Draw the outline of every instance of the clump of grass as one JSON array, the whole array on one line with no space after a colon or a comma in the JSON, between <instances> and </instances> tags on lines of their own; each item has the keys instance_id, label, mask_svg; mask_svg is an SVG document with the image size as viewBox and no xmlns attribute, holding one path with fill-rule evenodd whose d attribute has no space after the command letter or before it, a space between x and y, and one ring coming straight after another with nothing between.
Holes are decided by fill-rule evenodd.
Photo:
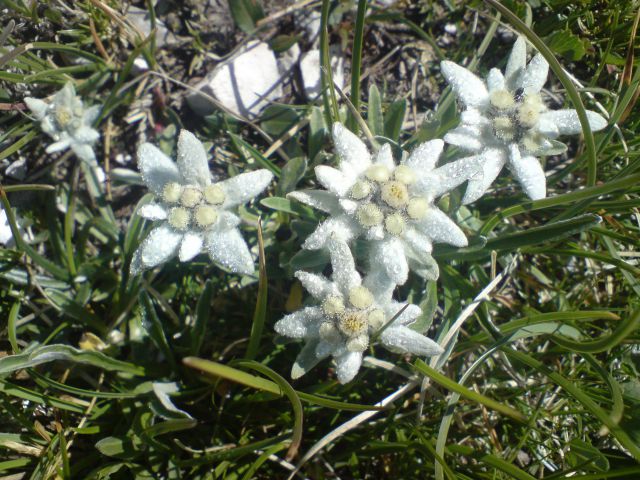
<instances>
[{"instance_id":1,"label":"clump of grass","mask_svg":"<svg viewBox=\"0 0 640 480\"><path fill-rule=\"evenodd\" d=\"M445 88L435 61L421 65L417 58L450 58L482 73L503 61L516 31L527 37L555 67L556 76L546 86L553 102L605 112L610 120L607 130L571 141L567 154L546 159L550 197L529 202L502 176L489 194L470 207L460 207L463 189L454 191L438 205L462 225L471 242L466 249L438 247L433 251L442 271L439 282L426 282L413 274L397 294L423 308L420 326L449 350L438 360L403 359L376 348L355 381L341 386L328 362L291 384L287 375L297 352L274 335L273 323L302 304L302 290L291 274L300 268L323 270L329 260L319 253L300 252L300 245L321 218L317 212L286 200L286 193L314 185L313 166L334 161L327 141L330 122L344 117L342 94L329 87L316 105L292 96L250 123L218 112L201 122L182 103L190 69L171 58L193 58L197 68L206 64L206 50L228 51L249 34L265 38L292 25L290 16L267 17L285 7L275 2L233 1L237 38L199 33L197 19L156 12L180 37L178 44L157 50L154 39L141 37L116 8L94 0L62 3L5 1L0 39L0 198L17 242L13 247L0 249L0 307L2 351L0 362L0 473L18 478L336 478L635 478L640 472L638 294L638 133L640 119L634 109L640 78L633 47L638 16L632 5L602 4L597 14L588 3L563 6L536 3L397 4L387 10L361 0L352 12L344 2L323 1L323 52L330 40L342 39L364 81L352 77L349 126L389 139L398 151L441 136L459 121L454 98ZM249 163L274 171L279 178L271 196L241 211L250 224L248 237L261 262L257 277L226 275L201 256L188 265L172 262L139 278L128 275L132 257L150 227L132 213L143 191L133 165L120 165L115 158L135 154L135 145L149 139L170 154L183 122L216 147L215 169L234 175ZM104 105L96 127L103 133L95 155L108 176L105 184L69 154L46 155L42 134L23 105L24 96L46 97L69 81L90 104ZM153 71L134 76L133 60L142 54ZM6 175L7 166L25 159L26 177ZM446 23L456 26L456 34L443 34ZM18 237L16 215L25 233ZM561 72L562 65L582 83Z\"/></svg>"}]
</instances>

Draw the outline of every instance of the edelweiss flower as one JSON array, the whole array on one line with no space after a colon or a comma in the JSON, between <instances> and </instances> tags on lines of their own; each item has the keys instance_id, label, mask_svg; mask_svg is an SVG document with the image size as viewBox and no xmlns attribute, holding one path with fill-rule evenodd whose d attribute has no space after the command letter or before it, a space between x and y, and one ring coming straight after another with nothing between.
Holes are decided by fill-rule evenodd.
<instances>
[{"instance_id":1,"label":"edelweiss flower","mask_svg":"<svg viewBox=\"0 0 640 480\"><path fill-rule=\"evenodd\" d=\"M227 210L249 201L265 189L273 178L272 173L264 169L242 174L217 183L212 183L205 149L200 141L190 132L182 129L178 141L177 165L152 144L144 143L138 150L138 162L144 182L157 198L159 202L143 205L138 212L139 216L151 220L162 220L161 224L153 229L135 253L131 268L132 274L136 274L145 269L154 267L178 254L180 261L188 261L198 254L204 245L213 261L236 273L249 274L254 271L254 263L248 248L237 227L240 222L238 216Z\"/></svg>"},{"instance_id":2,"label":"edelweiss flower","mask_svg":"<svg viewBox=\"0 0 640 480\"><path fill-rule=\"evenodd\" d=\"M46 153L52 153L71 148L80 159L93 165L97 164L92 145L98 140L99 134L92 126L99 113L100 109L98 105L85 109L82 100L76 94L73 84L68 83L55 95L51 104L36 98L27 97L23 100L40 123L41 129L55 141L46 148Z\"/></svg>"},{"instance_id":3,"label":"edelweiss flower","mask_svg":"<svg viewBox=\"0 0 640 480\"><path fill-rule=\"evenodd\" d=\"M460 101L467 109L462 113L460 126L445 135L444 140L465 150L476 153L481 172L469 181L463 203L473 202L484 194L506 163L530 199L544 198L546 194L546 181L544 172L537 157L562 153L566 149L565 145L554 140L560 135L581 133L581 125L575 110L548 110L540 93L548 74L548 64L541 54L537 53L527 65L525 40L520 36L515 42L504 73L495 68L489 72L486 83L468 70L452 62L446 61L441 62L442 72ZM590 127L595 131L603 129L608 123L602 116L592 111L587 111Z\"/></svg>"},{"instance_id":4,"label":"edelweiss flower","mask_svg":"<svg viewBox=\"0 0 640 480\"><path fill-rule=\"evenodd\" d=\"M443 242L458 246L467 246L467 239L459 227L433 204L433 200L468 179L469 166L466 158L434 169L444 144L443 140L432 140L417 147L409 157L398 165L394 161L390 145L386 144L381 148L373 161L364 143L337 122L333 128L333 136L340 162L338 169L322 165L315 168L316 178L329 192L315 190L292 192L291 197L330 214L329 219L322 223L305 241L303 248L313 250L322 248L333 233L346 241L362 236L371 241L370 260L372 267L381 266L396 284L404 284L408 274L408 257L417 272L431 279L438 278L438 267L431 256L432 242Z\"/></svg>"},{"instance_id":5,"label":"edelweiss flower","mask_svg":"<svg viewBox=\"0 0 640 480\"><path fill-rule=\"evenodd\" d=\"M368 347L372 336L381 330L407 304L392 301L392 292L395 284L379 272L368 275L363 282L356 270L353 257L347 244L334 235L327 241L333 270L331 281L324 276L300 271L295 275L319 304L287 315L275 324L275 329L278 333L289 337L306 339L306 343L293 365L291 375L294 380L303 375L323 359L331 355L336 362L338 379L342 384L352 380L361 366L363 353ZM408 327L422 312L418 306L410 304L395 320L380 333L379 340L387 349L397 352L407 352L422 356L439 354L443 351L437 343Z\"/></svg>"}]
</instances>

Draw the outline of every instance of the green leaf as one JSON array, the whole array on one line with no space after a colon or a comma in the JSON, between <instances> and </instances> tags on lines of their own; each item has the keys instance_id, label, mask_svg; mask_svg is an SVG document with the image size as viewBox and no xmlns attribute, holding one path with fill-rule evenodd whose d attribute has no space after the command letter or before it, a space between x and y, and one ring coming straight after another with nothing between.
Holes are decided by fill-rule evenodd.
<instances>
[{"instance_id":1,"label":"green leaf","mask_svg":"<svg viewBox=\"0 0 640 480\"><path fill-rule=\"evenodd\" d=\"M137 448L140 441L134 443L131 438L123 437L125 438L111 436L102 439L95 444L95 447L105 456L123 459L132 459L140 455L141 451Z\"/></svg>"},{"instance_id":2,"label":"green leaf","mask_svg":"<svg viewBox=\"0 0 640 480\"><path fill-rule=\"evenodd\" d=\"M585 42L568 30L557 30L544 38L546 45L556 54L564 56L566 59L574 61L581 59L586 53Z\"/></svg>"},{"instance_id":3,"label":"green leaf","mask_svg":"<svg viewBox=\"0 0 640 480\"><path fill-rule=\"evenodd\" d=\"M262 167L271 171L276 177L280 177L280 168L273 164L273 162L265 157L255 148L247 143L239 136L231 132L227 132L229 136L240 155L246 159L253 158L254 161Z\"/></svg>"},{"instance_id":4,"label":"green leaf","mask_svg":"<svg viewBox=\"0 0 640 480\"><path fill-rule=\"evenodd\" d=\"M267 107L261 115L261 125L264 131L275 137L280 137L300 121L300 116L296 110L290 106L275 104Z\"/></svg>"},{"instance_id":5,"label":"green leaf","mask_svg":"<svg viewBox=\"0 0 640 480\"><path fill-rule=\"evenodd\" d=\"M192 355L197 355L200 351L205 336L207 325L210 320L211 304L212 294L213 292L211 280L207 280L198 300L196 307L196 313L194 325L190 330L190 351Z\"/></svg>"},{"instance_id":6,"label":"green leaf","mask_svg":"<svg viewBox=\"0 0 640 480\"><path fill-rule=\"evenodd\" d=\"M371 133L375 136L380 136L385 134L384 127L384 122L382 108L382 103L380 93L376 85L372 83L369 89L368 110L367 122Z\"/></svg>"},{"instance_id":7,"label":"green leaf","mask_svg":"<svg viewBox=\"0 0 640 480\"><path fill-rule=\"evenodd\" d=\"M110 371L118 371L135 375L144 375L144 369L132 364L114 359L98 351L88 351L77 349L68 345L57 344L55 345L34 345L21 353L0 358L0 375L14 372L21 369L30 368L42 364L57 360L69 361L71 362L90 365Z\"/></svg>"},{"instance_id":8,"label":"green leaf","mask_svg":"<svg viewBox=\"0 0 640 480\"><path fill-rule=\"evenodd\" d=\"M316 155L320 152L324 145L325 138L327 133L327 129L322 111L319 107L311 107L311 112L309 118L308 156L311 160L315 159Z\"/></svg>"},{"instance_id":9,"label":"green leaf","mask_svg":"<svg viewBox=\"0 0 640 480\"><path fill-rule=\"evenodd\" d=\"M459 394L475 402L480 403L491 409L495 410L516 420L523 423L527 421L526 416L520 412L510 407L464 387L453 380L438 372L421 360L416 360L413 366L419 371L426 375L439 384L450 390Z\"/></svg>"},{"instance_id":10,"label":"green leaf","mask_svg":"<svg viewBox=\"0 0 640 480\"><path fill-rule=\"evenodd\" d=\"M258 0L231 0L228 3L231 14L237 26L246 33L253 33L256 29L256 22L264 17L264 13L261 4Z\"/></svg>"},{"instance_id":11,"label":"green leaf","mask_svg":"<svg viewBox=\"0 0 640 480\"><path fill-rule=\"evenodd\" d=\"M290 199L274 196L272 197L267 197L260 200L260 204L271 209L295 215L309 216L309 210L298 202L289 200Z\"/></svg>"},{"instance_id":12,"label":"green leaf","mask_svg":"<svg viewBox=\"0 0 640 480\"><path fill-rule=\"evenodd\" d=\"M257 355L267 315L268 278L267 277L263 239L261 223L259 221L257 233L258 239L259 261L259 278L257 298L252 323L251 331L246 353L246 359L253 360Z\"/></svg>"},{"instance_id":13,"label":"green leaf","mask_svg":"<svg viewBox=\"0 0 640 480\"><path fill-rule=\"evenodd\" d=\"M278 194L283 196L296 189L297 184L301 180L305 173L307 168L307 159L304 157L294 157L288 161L282 169L277 189Z\"/></svg>"},{"instance_id":14,"label":"green leaf","mask_svg":"<svg viewBox=\"0 0 640 480\"><path fill-rule=\"evenodd\" d=\"M282 53L290 49L294 44L298 43L302 39L301 35L283 35L278 35L271 40L270 45L272 50L276 53Z\"/></svg>"},{"instance_id":15,"label":"green leaf","mask_svg":"<svg viewBox=\"0 0 640 480\"><path fill-rule=\"evenodd\" d=\"M384 117L384 136L398 143L406 109L406 101L403 99L392 103L389 107Z\"/></svg>"}]
</instances>

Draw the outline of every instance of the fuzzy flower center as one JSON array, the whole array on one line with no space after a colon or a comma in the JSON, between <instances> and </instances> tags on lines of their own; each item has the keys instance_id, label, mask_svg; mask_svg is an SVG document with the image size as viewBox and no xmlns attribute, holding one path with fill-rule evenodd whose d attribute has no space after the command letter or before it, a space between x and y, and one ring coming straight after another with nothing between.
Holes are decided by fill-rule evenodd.
<instances>
[{"instance_id":1,"label":"fuzzy flower center","mask_svg":"<svg viewBox=\"0 0 640 480\"><path fill-rule=\"evenodd\" d=\"M490 95L490 107L488 114L493 132L496 137L506 143L519 143L526 151L534 151L540 148L545 139L537 130L540 115L546 108L539 94L525 94L524 89L520 88L513 93L503 89L494 91Z\"/></svg>"},{"instance_id":2,"label":"fuzzy flower center","mask_svg":"<svg viewBox=\"0 0 640 480\"><path fill-rule=\"evenodd\" d=\"M378 330L384 323L384 312L375 306L373 294L366 288L362 286L351 288L345 299L342 295L328 295L321 305L324 316L324 320L319 329L319 335L322 339L331 343L340 343L344 342L348 350L362 352L368 347L370 334Z\"/></svg>"},{"instance_id":3,"label":"fuzzy flower center","mask_svg":"<svg viewBox=\"0 0 640 480\"><path fill-rule=\"evenodd\" d=\"M365 171L362 177L355 182L349 192L349 197L358 203L354 213L355 220L365 229L382 226L388 235L397 236L402 235L406 229L408 221L421 219L426 216L429 206L428 200L418 196L412 196L410 186L416 182L417 175L411 168L405 165L399 165L391 170L382 164L374 164Z\"/></svg>"},{"instance_id":4,"label":"fuzzy flower center","mask_svg":"<svg viewBox=\"0 0 640 480\"><path fill-rule=\"evenodd\" d=\"M191 225L201 230L206 230L215 224L219 217L219 207L225 200L225 194L221 187L215 184L209 185L204 188L196 185L183 185L176 182L169 182L163 188L161 198L170 208L168 216L168 222L175 230L184 231Z\"/></svg>"}]
</instances>

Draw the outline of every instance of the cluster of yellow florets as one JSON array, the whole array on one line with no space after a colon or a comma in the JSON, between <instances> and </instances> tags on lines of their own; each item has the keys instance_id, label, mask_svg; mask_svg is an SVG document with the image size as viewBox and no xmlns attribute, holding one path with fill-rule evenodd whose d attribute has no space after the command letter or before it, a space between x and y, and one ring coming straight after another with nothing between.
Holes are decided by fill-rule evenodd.
<instances>
[{"instance_id":1,"label":"cluster of yellow florets","mask_svg":"<svg viewBox=\"0 0 640 480\"><path fill-rule=\"evenodd\" d=\"M380 225L384 226L385 231L392 235L399 235L403 233L408 219L417 220L424 218L428 209L428 200L422 197L411 197L409 186L415 182L416 174L411 168L405 165L400 165L392 170L381 164L374 164L364 172L364 176L353 185L349 193L351 198L359 203L355 213L356 220L363 228L370 228Z\"/></svg>"},{"instance_id":2,"label":"cluster of yellow florets","mask_svg":"<svg viewBox=\"0 0 640 480\"><path fill-rule=\"evenodd\" d=\"M520 144L528 151L535 151L540 147L543 137L536 129L540 115L546 109L539 94L525 94L522 88L513 93L503 89L492 92L490 97L492 126L496 137L506 142L515 142Z\"/></svg>"},{"instance_id":3,"label":"cluster of yellow florets","mask_svg":"<svg viewBox=\"0 0 640 480\"><path fill-rule=\"evenodd\" d=\"M171 206L168 215L168 222L175 230L184 231L192 224L202 229L206 229L213 225L218 217L218 207L224 202L225 198L223 190L217 185L213 184L202 188L198 186L188 185L184 185L174 182L170 182L163 188L162 199Z\"/></svg>"},{"instance_id":4,"label":"cluster of yellow florets","mask_svg":"<svg viewBox=\"0 0 640 480\"><path fill-rule=\"evenodd\" d=\"M384 325L385 317L384 312L374 306L374 299L372 293L362 285L351 289L346 300L341 295L329 295L322 304L322 309L326 320L320 326L319 334L321 338L332 343L337 343L344 340L348 351L362 352L369 346L369 334L375 332Z\"/></svg>"}]
</instances>

